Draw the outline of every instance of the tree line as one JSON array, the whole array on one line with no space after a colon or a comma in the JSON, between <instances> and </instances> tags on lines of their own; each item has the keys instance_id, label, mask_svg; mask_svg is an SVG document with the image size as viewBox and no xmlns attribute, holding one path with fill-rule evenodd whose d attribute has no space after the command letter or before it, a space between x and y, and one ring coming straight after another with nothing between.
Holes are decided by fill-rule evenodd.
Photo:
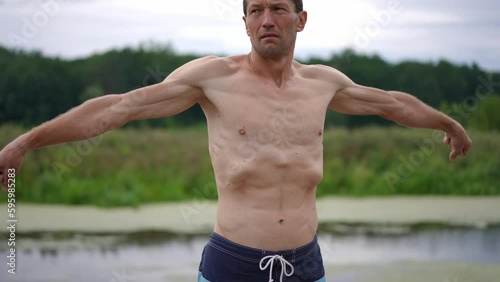
<instances>
[{"instance_id":1,"label":"tree line","mask_svg":"<svg viewBox=\"0 0 500 282\"><path fill-rule=\"evenodd\" d=\"M174 70L184 64L202 55L196 54L179 54L169 45L151 44L134 48L124 48L73 60L66 60L44 56L41 52L33 51L12 50L0 46L0 124L13 123L25 126L34 126L53 118L88 99L111 93L124 93L131 90L160 82ZM310 58L301 62L307 64L322 64L337 68L358 84L389 90L397 90L410 93L432 106L440 109L452 115L459 113L457 107L465 108L467 116L461 115L468 123L483 125L487 120L486 130L500 129L500 118L499 114L500 98L492 93L500 80L500 73L489 73L481 69L477 64L459 65L443 60L436 62L422 62L408 61L392 64L375 54L371 55L357 53L350 48L338 53L334 53L328 58ZM182 114L168 118L133 122L127 126L173 127L194 125L204 121L204 115L199 107L195 106ZM357 127L372 124L391 124L375 116L358 117L330 112L327 117L327 126Z\"/></svg>"}]
</instances>

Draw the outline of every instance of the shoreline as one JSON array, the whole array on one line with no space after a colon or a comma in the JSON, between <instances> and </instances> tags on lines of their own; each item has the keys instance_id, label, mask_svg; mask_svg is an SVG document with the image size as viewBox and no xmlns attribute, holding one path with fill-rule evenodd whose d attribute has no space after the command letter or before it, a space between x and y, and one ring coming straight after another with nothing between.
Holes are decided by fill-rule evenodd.
<instances>
[{"instance_id":1,"label":"shoreline","mask_svg":"<svg viewBox=\"0 0 500 282\"><path fill-rule=\"evenodd\" d=\"M17 203L16 208L17 225L16 232L20 234L43 232L119 233L131 233L149 231L191 235L208 233L212 231L216 216L216 210L217 206L215 202L196 199L190 202L153 204L141 206L137 208L101 208L86 206L45 205L39 204ZM386 197L352 198L326 197L317 200L317 205L319 225L328 228L332 228L340 231L352 225L391 226L440 225L459 227L486 228L490 226L500 225L500 197L445 197L427 196L425 197ZM0 217L7 219L7 205L3 204L0 207ZM9 231L4 229L0 234Z\"/></svg>"}]
</instances>

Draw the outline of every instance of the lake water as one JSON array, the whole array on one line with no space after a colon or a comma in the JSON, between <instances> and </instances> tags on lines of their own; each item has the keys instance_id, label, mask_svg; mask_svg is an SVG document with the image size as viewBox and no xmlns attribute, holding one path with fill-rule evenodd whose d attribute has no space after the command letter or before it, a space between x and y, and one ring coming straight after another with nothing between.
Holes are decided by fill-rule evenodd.
<instances>
[{"instance_id":1,"label":"lake water","mask_svg":"<svg viewBox=\"0 0 500 282\"><path fill-rule=\"evenodd\" d=\"M131 235L92 235L47 233L28 236L18 236L17 241L17 275L8 275L6 264L1 262L0 281L27 282L61 282L65 281L88 282L158 282L162 281L173 282L196 281L197 268L202 250L210 235L188 236L179 236L163 233L139 233ZM375 232L351 228L345 232L320 232L319 237L326 266L332 268L343 265L373 264L385 264L405 261L418 262L462 262L472 264L498 264L500 269L500 227L492 227L485 229L444 228L429 228L417 230L408 230L404 228L396 228ZM6 261L7 243L0 245L0 258ZM332 278L328 281L341 281Z\"/></svg>"}]
</instances>

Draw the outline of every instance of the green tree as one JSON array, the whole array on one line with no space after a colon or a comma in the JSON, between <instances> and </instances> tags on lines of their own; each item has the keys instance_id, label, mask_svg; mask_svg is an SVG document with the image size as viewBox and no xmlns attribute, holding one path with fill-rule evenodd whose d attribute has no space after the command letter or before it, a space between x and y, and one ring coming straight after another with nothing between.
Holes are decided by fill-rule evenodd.
<instances>
[{"instance_id":1,"label":"green tree","mask_svg":"<svg viewBox=\"0 0 500 282\"><path fill-rule=\"evenodd\" d=\"M38 124L54 117L64 112L78 104L78 93L82 92L81 82L78 77L74 74L67 63L58 59L49 59L42 57L40 53L32 52L34 53L21 53L13 54L15 61L8 62L5 66L0 77L0 118L1 122L15 122L30 125Z\"/></svg>"},{"instance_id":2,"label":"green tree","mask_svg":"<svg viewBox=\"0 0 500 282\"><path fill-rule=\"evenodd\" d=\"M475 128L487 131L500 131L500 96L497 94L491 96L485 100L481 101L478 108L474 111L472 113L469 119L468 125Z\"/></svg>"}]
</instances>

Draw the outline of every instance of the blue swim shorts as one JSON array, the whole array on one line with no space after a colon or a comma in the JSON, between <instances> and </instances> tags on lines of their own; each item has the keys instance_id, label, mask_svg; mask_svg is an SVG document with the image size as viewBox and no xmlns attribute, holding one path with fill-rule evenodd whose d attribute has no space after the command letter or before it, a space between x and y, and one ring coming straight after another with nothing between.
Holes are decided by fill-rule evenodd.
<instances>
[{"instance_id":1,"label":"blue swim shorts","mask_svg":"<svg viewBox=\"0 0 500 282\"><path fill-rule=\"evenodd\" d=\"M313 241L306 245L295 249L276 252L256 249L243 246L226 239L213 232L208 243L203 250L201 262L199 268L198 282L267 282L271 281L278 282L325 282L325 273L319 244L316 236Z\"/></svg>"}]
</instances>

